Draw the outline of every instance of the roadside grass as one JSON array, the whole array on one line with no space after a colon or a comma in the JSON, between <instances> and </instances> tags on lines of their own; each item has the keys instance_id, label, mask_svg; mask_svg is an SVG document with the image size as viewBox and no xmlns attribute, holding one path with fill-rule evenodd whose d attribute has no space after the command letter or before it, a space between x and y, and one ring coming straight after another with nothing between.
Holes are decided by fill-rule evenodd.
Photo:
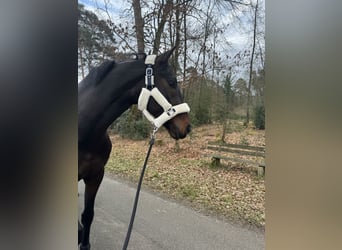
<instances>
[{"instance_id":1,"label":"roadside grass","mask_svg":"<svg viewBox=\"0 0 342 250\"><path fill-rule=\"evenodd\" d=\"M162 131L157 134L159 143L154 146L145 175L143 184L174 199L187 201L196 208L215 213L227 218L244 222L263 228L265 224L265 185L264 178L257 177L255 173L245 168L228 164L217 167L212 167L210 158L206 156L206 147L207 141L216 139L220 127L215 125L210 126L197 128L188 139L179 141L179 150L175 151L175 142L168 135L166 131ZM113 147L111 156L106 166L107 170L121 177L137 183L148 146L148 141L133 141L121 138L116 135L112 135ZM241 131L228 134L228 140L239 143L242 133L250 145L264 144L264 132L253 131L249 132Z\"/></svg>"}]
</instances>

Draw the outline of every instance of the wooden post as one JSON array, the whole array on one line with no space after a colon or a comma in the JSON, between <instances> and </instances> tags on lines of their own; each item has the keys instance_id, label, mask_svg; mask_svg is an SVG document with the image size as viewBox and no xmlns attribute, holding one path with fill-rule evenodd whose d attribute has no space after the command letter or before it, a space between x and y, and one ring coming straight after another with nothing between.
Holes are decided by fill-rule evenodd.
<instances>
[{"instance_id":1,"label":"wooden post","mask_svg":"<svg viewBox=\"0 0 342 250\"><path fill-rule=\"evenodd\" d=\"M214 157L212 157L212 164L211 162L212 166L214 166L216 167L220 165L220 158Z\"/></svg>"},{"instance_id":2,"label":"wooden post","mask_svg":"<svg viewBox=\"0 0 342 250\"><path fill-rule=\"evenodd\" d=\"M258 176L264 176L265 174L265 166L261 165L259 165L257 169L257 172Z\"/></svg>"}]
</instances>

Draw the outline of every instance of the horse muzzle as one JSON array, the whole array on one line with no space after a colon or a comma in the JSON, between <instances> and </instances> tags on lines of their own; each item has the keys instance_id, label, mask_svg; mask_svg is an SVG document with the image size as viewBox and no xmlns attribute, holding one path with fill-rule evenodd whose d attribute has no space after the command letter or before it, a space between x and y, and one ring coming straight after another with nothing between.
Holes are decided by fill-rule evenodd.
<instances>
[{"instance_id":1,"label":"horse muzzle","mask_svg":"<svg viewBox=\"0 0 342 250\"><path fill-rule=\"evenodd\" d=\"M183 113L178 115L169 121L164 124L164 126L168 131L171 137L177 140L180 139L184 139L191 131L191 126L189 117L187 113Z\"/></svg>"}]
</instances>

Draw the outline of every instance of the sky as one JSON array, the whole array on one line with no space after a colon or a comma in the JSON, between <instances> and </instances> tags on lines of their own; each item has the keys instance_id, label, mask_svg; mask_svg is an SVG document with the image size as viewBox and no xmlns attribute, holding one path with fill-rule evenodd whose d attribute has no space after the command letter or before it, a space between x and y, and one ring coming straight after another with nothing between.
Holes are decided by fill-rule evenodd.
<instances>
[{"instance_id":1,"label":"sky","mask_svg":"<svg viewBox=\"0 0 342 250\"><path fill-rule=\"evenodd\" d=\"M120 13L121 14L123 9L125 9L129 8L129 4L128 1L118 0L114 0L116 1L109 1L108 9L114 20L120 17ZM246 36L240 32L242 30L235 30L233 29L228 32L227 40L237 46L239 46L239 44L244 45L246 38ZM84 4L87 9L92 11L96 13L96 14L100 14L102 13L97 10L97 6L101 8L104 8L104 0L79 0L79 3ZM233 20L231 12L227 12L227 14L222 17L222 23L226 25L230 24ZM236 11L241 19L242 18L243 18L244 13L243 15L242 11ZM104 19L107 16L103 16Z\"/></svg>"},{"instance_id":2,"label":"sky","mask_svg":"<svg viewBox=\"0 0 342 250\"><path fill-rule=\"evenodd\" d=\"M114 18L119 16L122 11L128 4L128 2L127 1L119 0L116 0L112 1L107 1L110 3L106 6L108 6L109 13L112 14ZM105 7L104 0L97 0L99 1L93 0L79 0L78 2L82 4L86 7L86 9L90 10L96 13L96 14L100 14L102 13L97 10L97 7L103 8Z\"/></svg>"}]
</instances>

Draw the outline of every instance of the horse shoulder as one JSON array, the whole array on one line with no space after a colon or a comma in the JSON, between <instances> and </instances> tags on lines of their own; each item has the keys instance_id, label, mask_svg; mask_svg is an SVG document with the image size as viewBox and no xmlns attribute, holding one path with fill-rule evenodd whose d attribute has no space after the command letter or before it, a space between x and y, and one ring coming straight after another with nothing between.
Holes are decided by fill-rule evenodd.
<instances>
[{"instance_id":1,"label":"horse shoulder","mask_svg":"<svg viewBox=\"0 0 342 250\"><path fill-rule=\"evenodd\" d=\"M79 147L78 152L78 180L86 178L88 176L92 176L103 171L104 167L107 162L109 158L112 147L112 143L111 142L108 134L106 133L105 135L97 139L95 142L93 141L86 146Z\"/></svg>"}]
</instances>

